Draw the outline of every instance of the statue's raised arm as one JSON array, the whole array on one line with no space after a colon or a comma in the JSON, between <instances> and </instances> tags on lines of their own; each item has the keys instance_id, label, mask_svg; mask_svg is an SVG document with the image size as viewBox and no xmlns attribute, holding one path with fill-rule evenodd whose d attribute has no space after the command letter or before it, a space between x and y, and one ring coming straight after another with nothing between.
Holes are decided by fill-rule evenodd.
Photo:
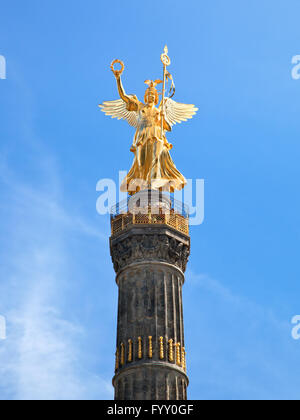
<instances>
[{"instance_id":1,"label":"statue's raised arm","mask_svg":"<svg viewBox=\"0 0 300 420\"><path fill-rule=\"evenodd\" d=\"M139 105L140 103L138 99L135 95L128 95L126 94L121 80L121 76L124 70L124 65L122 61L118 60L114 60L111 65L111 69L116 79L119 94L121 99L112 101L106 101L99 105L101 109L105 114L114 118L127 120L130 125L137 128L137 113L139 109ZM117 70L113 67L118 62L121 66L121 70Z\"/></svg>"}]
</instances>

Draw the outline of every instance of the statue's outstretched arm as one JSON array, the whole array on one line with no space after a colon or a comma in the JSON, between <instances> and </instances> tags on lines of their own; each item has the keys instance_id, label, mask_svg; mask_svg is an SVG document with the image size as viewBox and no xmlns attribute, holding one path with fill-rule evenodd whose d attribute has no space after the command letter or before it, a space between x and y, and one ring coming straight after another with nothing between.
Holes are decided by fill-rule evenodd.
<instances>
[{"instance_id":1,"label":"statue's outstretched arm","mask_svg":"<svg viewBox=\"0 0 300 420\"><path fill-rule=\"evenodd\" d=\"M120 60L114 60L111 65L111 69L114 74L115 78L116 78L118 91L121 99L126 103L126 107L128 111L137 111L139 107L139 102L136 96L134 95L128 95L126 94L121 80L121 76L124 70L124 63ZM117 70L113 67L118 62L121 66L121 70Z\"/></svg>"},{"instance_id":2,"label":"statue's outstretched arm","mask_svg":"<svg viewBox=\"0 0 300 420\"><path fill-rule=\"evenodd\" d=\"M130 99L126 94L121 80L121 76L118 77L116 76L117 85L119 94L121 99L129 105Z\"/></svg>"},{"instance_id":3,"label":"statue's outstretched arm","mask_svg":"<svg viewBox=\"0 0 300 420\"><path fill-rule=\"evenodd\" d=\"M128 110L133 111L137 111L138 109L138 101L137 97L130 95L131 96L126 95L121 79L121 77L119 74L115 74L116 79L117 83L118 91L121 99L126 103L127 107Z\"/></svg>"}]
</instances>

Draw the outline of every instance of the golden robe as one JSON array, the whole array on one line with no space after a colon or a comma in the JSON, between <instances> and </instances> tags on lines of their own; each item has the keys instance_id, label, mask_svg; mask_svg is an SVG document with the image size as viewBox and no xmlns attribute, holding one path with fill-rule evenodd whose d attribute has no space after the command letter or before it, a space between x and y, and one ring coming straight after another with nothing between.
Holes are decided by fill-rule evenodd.
<instances>
[{"instance_id":1,"label":"golden robe","mask_svg":"<svg viewBox=\"0 0 300 420\"><path fill-rule=\"evenodd\" d=\"M182 174L178 171L170 155L169 151L172 147L167 141L165 135L161 136L161 124L160 111L153 106L145 105L139 102L137 111L138 117L138 123L131 150L134 152L134 160L131 168L121 185L121 191L126 192L132 195L136 192L147 188L156 190L160 189L166 191L174 192L175 189L181 190L186 184L186 180ZM128 110L136 109L137 104L136 102L127 106ZM171 131L171 127L164 121L164 130Z\"/></svg>"}]
</instances>

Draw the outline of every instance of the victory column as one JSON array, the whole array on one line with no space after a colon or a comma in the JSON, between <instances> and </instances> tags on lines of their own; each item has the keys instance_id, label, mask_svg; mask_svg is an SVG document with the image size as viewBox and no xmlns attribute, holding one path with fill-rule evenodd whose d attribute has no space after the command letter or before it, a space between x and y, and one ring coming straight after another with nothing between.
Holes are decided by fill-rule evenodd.
<instances>
[{"instance_id":1,"label":"victory column","mask_svg":"<svg viewBox=\"0 0 300 420\"><path fill-rule=\"evenodd\" d=\"M192 105L182 104L174 101L175 87L172 76L166 68L171 64L166 46L161 58L163 65L163 80L146 80L147 87L143 103L134 95L127 95L120 79L125 65L119 60L114 60L111 67L116 79L120 99L105 102L100 106L103 112L113 118L126 120L136 130L130 151L134 154L132 166L121 185L121 191L128 192L128 200L112 208L110 248L119 292L115 375L113 379L116 400L187 400L188 378L186 372L186 350L184 340L182 289L185 280L184 275L190 251L188 212L183 204L173 199L170 194L177 190L181 190L186 184L186 179L177 169L170 155L171 146L166 137L166 132L171 131L174 124L191 119L198 109ZM169 94L165 95L167 82L171 82ZM158 92L156 87L162 83L162 92ZM120 70L114 69L117 63L122 66Z\"/></svg>"}]
</instances>

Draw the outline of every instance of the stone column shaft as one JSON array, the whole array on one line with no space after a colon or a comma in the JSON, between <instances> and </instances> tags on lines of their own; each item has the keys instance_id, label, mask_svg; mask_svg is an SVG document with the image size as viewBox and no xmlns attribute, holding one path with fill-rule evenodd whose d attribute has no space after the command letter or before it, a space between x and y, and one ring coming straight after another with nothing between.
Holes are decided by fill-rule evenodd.
<instances>
[{"instance_id":1,"label":"stone column shaft","mask_svg":"<svg viewBox=\"0 0 300 420\"><path fill-rule=\"evenodd\" d=\"M182 288L184 281L184 273L189 255L190 245L189 237L163 224L155 226L151 225L131 226L117 235L112 236L110 240L111 253L116 273L116 280L119 290L116 362L116 369L113 384L115 388L115 400L185 400L187 396L188 379L186 373L186 364L183 321Z\"/></svg>"}]
</instances>

